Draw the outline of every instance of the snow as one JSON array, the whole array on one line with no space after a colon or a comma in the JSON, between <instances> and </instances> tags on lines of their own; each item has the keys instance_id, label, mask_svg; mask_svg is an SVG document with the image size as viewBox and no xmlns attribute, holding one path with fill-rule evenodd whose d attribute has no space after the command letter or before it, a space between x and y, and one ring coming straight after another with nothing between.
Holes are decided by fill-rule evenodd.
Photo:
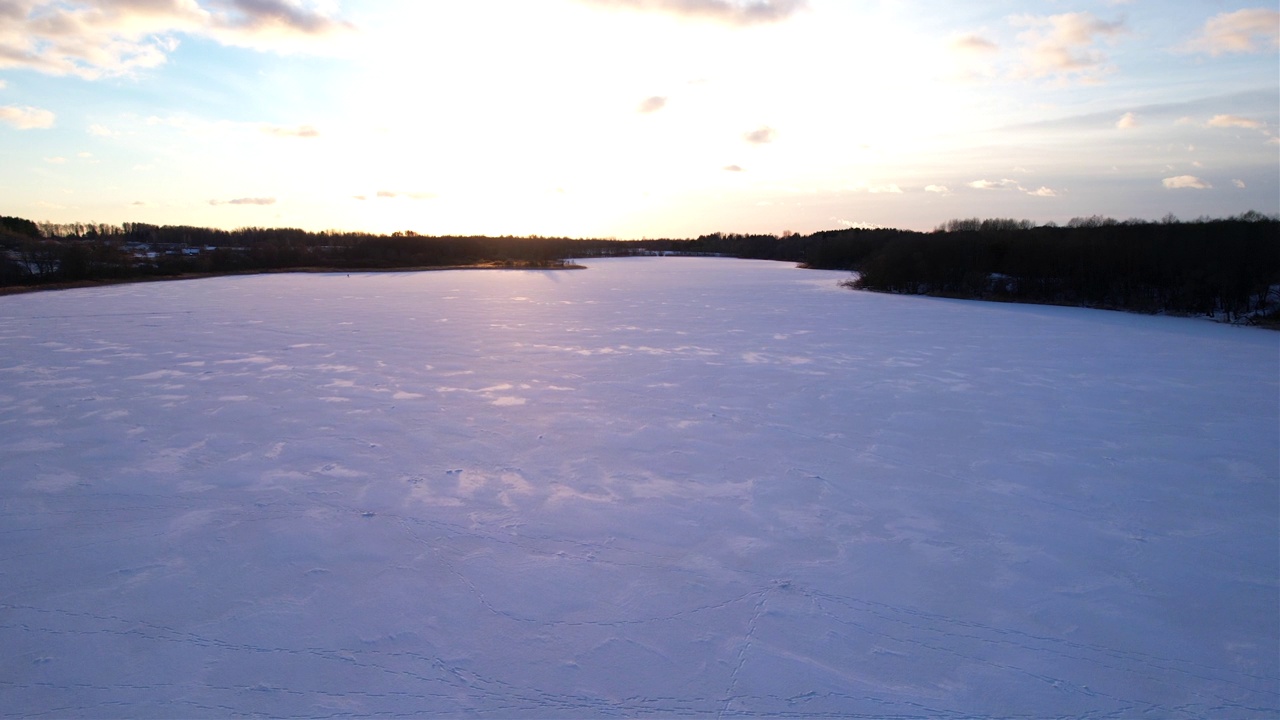
<instances>
[{"instance_id":1,"label":"snow","mask_svg":"<svg viewBox=\"0 0 1280 720\"><path fill-rule=\"evenodd\" d=\"M434 716L531 717L643 716L1252 718L1280 713L1280 334L1185 319L858 293L837 286L844 274L712 257L589 260L587 270L265 275L81 289L0 298L0 714L12 717Z\"/></svg>"}]
</instances>

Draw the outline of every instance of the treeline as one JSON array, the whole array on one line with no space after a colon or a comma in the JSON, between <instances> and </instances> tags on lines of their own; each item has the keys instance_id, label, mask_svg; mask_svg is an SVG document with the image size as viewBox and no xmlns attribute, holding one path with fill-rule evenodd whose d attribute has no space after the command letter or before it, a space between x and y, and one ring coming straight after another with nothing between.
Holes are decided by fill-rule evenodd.
<instances>
[{"instance_id":1,"label":"treeline","mask_svg":"<svg viewBox=\"0 0 1280 720\"><path fill-rule=\"evenodd\" d=\"M1185 314L1225 315L1227 319L1258 313L1275 304L1280 278L1280 220L1253 212L1230 218L1178 222L1168 218L1161 222L1119 221L1099 217L1075 219L1065 227L1041 226L973 225L973 221L962 221L928 234L912 234L888 243L859 263L855 287L882 291Z\"/></svg>"},{"instance_id":2,"label":"treeline","mask_svg":"<svg viewBox=\"0 0 1280 720\"><path fill-rule=\"evenodd\" d=\"M831 230L811 234L755 235L715 233L694 238L633 241L533 237L427 236L408 231L388 235L281 228L244 228L232 231L184 226L35 223L21 218L0 217L0 286L305 268L388 269L481 265L544 267L560 265L565 258L664 253L725 256L796 262L814 268L857 271L854 287L879 291L1186 314L1225 315L1228 319L1259 314L1280 302L1280 218L1251 212L1229 218L1180 221L1169 215L1159 221L1119 220L1098 216L1074 218L1064 226L1003 218L950 220L929 233L883 228Z\"/></svg>"},{"instance_id":3,"label":"treeline","mask_svg":"<svg viewBox=\"0 0 1280 720\"><path fill-rule=\"evenodd\" d=\"M425 236L409 231L384 235L336 231L312 232L291 228L244 228L232 231L188 226L161 226L139 223L121 225L36 223L20 218L0 217L0 286L52 284L102 280L123 280L194 274L218 274L311 268L324 269L391 269L481 265L547 267L562 264L562 258L609 253L619 250L611 241L539 237Z\"/></svg>"}]
</instances>

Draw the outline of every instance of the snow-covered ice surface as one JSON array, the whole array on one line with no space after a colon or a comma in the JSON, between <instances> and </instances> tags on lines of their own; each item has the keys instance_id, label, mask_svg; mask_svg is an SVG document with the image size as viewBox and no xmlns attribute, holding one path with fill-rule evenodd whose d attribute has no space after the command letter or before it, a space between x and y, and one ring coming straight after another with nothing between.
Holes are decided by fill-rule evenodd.
<instances>
[{"instance_id":1,"label":"snow-covered ice surface","mask_svg":"<svg viewBox=\"0 0 1280 720\"><path fill-rule=\"evenodd\" d=\"M576 717L599 716L1080 717L1242 718L1280 715L1280 334L1194 320L856 293L836 286L844 274L728 259L652 258L591 261L583 271L263 275L0 297L0 715L29 717L380 716Z\"/></svg>"}]
</instances>

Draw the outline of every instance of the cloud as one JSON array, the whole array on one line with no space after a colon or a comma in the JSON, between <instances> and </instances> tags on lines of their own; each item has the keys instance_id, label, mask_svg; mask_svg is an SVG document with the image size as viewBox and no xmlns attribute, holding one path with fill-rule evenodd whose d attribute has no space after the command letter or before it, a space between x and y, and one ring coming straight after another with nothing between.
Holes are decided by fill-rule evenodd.
<instances>
[{"instance_id":1,"label":"cloud","mask_svg":"<svg viewBox=\"0 0 1280 720\"><path fill-rule=\"evenodd\" d=\"M64 164L68 161L65 157L58 156L56 157L49 157L43 158L44 162L52 164Z\"/></svg>"},{"instance_id":2,"label":"cloud","mask_svg":"<svg viewBox=\"0 0 1280 720\"><path fill-rule=\"evenodd\" d=\"M0 69L22 68L54 75L72 75L87 79L127 75L162 65L179 44L179 36L209 37L220 43L282 52L317 47L315 41L332 37L338 31L351 28L349 24L333 18L319 8L317 0L210 0L207 8L194 0L0 0Z\"/></svg>"},{"instance_id":3,"label":"cloud","mask_svg":"<svg viewBox=\"0 0 1280 720\"><path fill-rule=\"evenodd\" d=\"M1136 114L1132 112L1126 112L1116 123L1116 128L1121 129L1130 129L1138 126L1139 125Z\"/></svg>"},{"instance_id":4,"label":"cloud","mask_svg":"<svg viewBox=\"0 0 1280 720\"><path fill-rule=\"evenodd\" d=\"M767 144L772 142L776 136L776 131L772 128L765 126L749 132L745 133L743 137L748 142L754 144Z\"/></svg>"},{"instance_id":5,"label":"cloud","mask_svg":"<svg viewBox=\"0 0 1280 720\"><path fill-rule=\"evenodd\" d=\"M873 186L866 188L867 192L874 194L902 194L903 192L898 185L890 183L885 185Z\"/></svg>"},{"instance_id":6,"label":"cloud","mask_svg":"<svg viewBox=\"0 0 1280 720\"><path fill-rule=\"evenodd\" d=\"M100 124L92 124L88 129L89 134L102 137L111 137L117 135L118 133Z\"/></svg>"},{"instance_id":7,"label":"cloud","mask_svg":"<svg viewBox=\"0 0 1280 720\"><path fill-rule=\"evenodd\" d=\"M745 172L744 168L740 166L735 164L724 166L723 170L731 172Z\"/></svg>"},{"instance_id":8,"label":"cloud","mask_svg":"<svg viewBox=\"0 0 1280 720\"><path fill-rule=\"evenodd\" d=\"M223 0L222 4L228 8L225 12L214 15L207 33L223 44L247 47L261 50L300 49L354 28L349 22L334 18L319 8L304 5L296 0ZM321 5L313 1L312 5Z\"/></svg>"},{"instance_id":9,"label":"cloud","mask_svg":"<svg viewBox=\"0 0 1280 720\"><path fill-rule=\"evenodd\" d=\"M320 134L318 130L312 126L308 125L304 125L295 127L283 127L266 125L261 128L264 133L278 137L311 138L318 137Z\"/></svg>"},{"instance_id":10,"label":"cloud","mask_svg":"<svg viewBox=\"0 0 1280 720\"><path fill-rule=\"evenodd\" d=\"M273 197L243 197L224 201L220 200L210 200L208 204L217 206L220 205L252 205L261 206L272 205L276 203L277 199Z\"/></svg>"},{"instance_id":11,"label":"cloud","mask_svg":"<svg viewBox=\"0 0 1280 720\"><path fill-rule=\"evenodd\" d=\"M1163 186L1167 189L1209 189L1213 187L1209 182L1197 177L1189 175L1183 175L1172 177L1162 179Z\"/></svg>"},{"instance_id":12,"label":"cloud","mask_svg":"<svg viewBox=\"0 0 1280 720\"><path fill-rule=\"evenodd\" d=\"M952 79L963 82L988 80L997 77L997 71L995 62L1000 53L1000 48L995 42L983 36L973 33L953 37L949 43L951 56L947 65L947 75Z\"/></svg>"},{"instance_id":13,"label":"cloud","mask_svg":"<svg viewBox=\"0 0 1280 720\"><path fill-rule=\"evenodd\" d=\"M853 221L841 218L831 218L836 222L850 229L880 229L885 226L882 225L861 221Z\"/></svg>"},{"instance_id":14,"label":"cloud","mask_svg":"<svg viewBox=\"0 0 1280 720\"><path fill-rule=\"evenodd\" d=\"M588 4L606 8L624 8L641 11L663 13L688 18L709 20L737 26L744 26L779 22L789 18L807 7L807 0L581 0Z\"/></svg>"},{"instance_id":15,"label":"cloud","mask_svg":"<svg viewBox=\"0 0 1280 720\"><path fill-rule=\"evenodd\" d=\"M1263 122L1249 119L1238 116L1225 114L1221 114L1213 117L1207 123L1207 127L1224 128L1262 129L1266 126Z\"/></svg>"},{"instance_id":16,"label":"cloud","mask_svg":"<svg viewBox=\"0 0 1280 720\"><path fill-rule=\"evenodd\" d=\"M996 52L999 50L999 46L994 42L976 34L969 34L953 39L951 45L952 49L963 52L985 54Z\"/></svg>"},{"instance_id":17,"label":"cloud","mask_svg":"<svg viewBox=\"0 0 1280 720\"><path fill-rule=\"evenodd\" d=\"M1019 77L1038 79L1051 78L1064 82L1074 79L1089 83L1099 82L1102 76L1112 71L1108 56L1096 47L1100 41L1112 41L1128 31L1123 20L1106 22L1087 12L1077 12L1048 16L1019 16L1010 20L1016 25L1029 28L1017 36L1024 45L1022 53L1024 65L1014 74Z\"/></svg>"},{"instance_id":18,"label":"cloud","mask_svg":"<svg viewBox=\"0 0 1280 720\"><path fill-rule=\"evenodd\" d=\"M375 195L377 198L386 199L405 198L413 200L427 200L437 197L436 193L420 192L407 192L384 190L378 190ZM364 196L356 196L361 200Z\"/></svg>"},{"instance_id":19,"label":"cloud","mask_svg":"<svg viewBox=\"0 0 1280 720\"><path fill-rule=\"evenodd\" d=\"M29 106L0 106L0 122L5 122L20 130L49 128L53 126L55 119L54 112Z\"/></svg>"},{"instance_id":20,"label":"cloud","mask_svg":"<svg viewBox=\"0 0 1280 720\"><path fill-rule=\"evenodd\" d=\"M1235 187L1239 189L1244 189L1247 187L1245 181L1238 179L1233 179L1232 182Z\"/></svg>"},{"instance_id":21,"label":"cloud","mask_svg":"<svg viewBox=\"0 0 1280 720\"><path fill-rule=\"evenodd\" d=\"M656 112L664 108L668 98L661 96L651 96L640 103L637 109L638 113L647 114Z\"/></svg>"},{"instance_id":22,"label":"cloud","mask_svg":"<svg viewBox=\"0 0 1280 720\"><path fill-rule=\"evenodd\" d=\"M7 81L0 79L0 90L6 89L7 85Z\"/></svg>"},{"instance_id":23,"label":"cloud","mask_svg":"<svg viewBox=\"0 0 1280 720\"><path fill-rule=\"evenodd\" d=\"M1280 12L1265 8L1254 8L1216 15L1206 22L1199 35L1182 47L1183 51L1205 53L1214 56L1230 53L1254 53L1277 49L1280 45Z\"/></svg>"},{"instance_id":24,"label":"cloud","mask_svg":"<svg viewBox=\"0 0 1280 720\"><path fill-rule=\"evenodd\" d=\"M1006 178L996 181L982 179L966 183L967 187L980 190L1013 190L1037 197L1057 197L1057 192L1050 188L1042 186L1035 190L1031 190L1025 187L1018 181L1011 179Z\"/></svg>"},{"instance_id":25,"label":"cloud","mask_svg":"<svg viewBox=\"0 0 1280 720\"><path fill-rule=\"evenodd\" d=\"M1004 179L997 181L983 180L970 181L967 186L974 189L987 190L1015 188L1020 190L1020 186L1017 181L1009 179Z\"/></svg>"},{"instance_id":26,"label":"cloud","mask_svg":"<svg viewBox=\"0 0 1280 720\"><path fill-rule=\"evenodd\" d=\"M924 192L933 193L944 195L950 195L951 193L950 189L944 185L931 184L924 187Z\"/></svg>"}]
</instances>

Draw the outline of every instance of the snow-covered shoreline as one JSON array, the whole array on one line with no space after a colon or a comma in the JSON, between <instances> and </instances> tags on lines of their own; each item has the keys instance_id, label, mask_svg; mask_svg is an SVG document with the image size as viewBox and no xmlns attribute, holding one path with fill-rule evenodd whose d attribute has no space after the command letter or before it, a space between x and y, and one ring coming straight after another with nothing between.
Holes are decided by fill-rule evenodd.
<instances>
[{"instance_id":1,"label":"snow-covered shoreline","mask_svg":"<svg viewBox=\"0 0 1280 720\"><path fill-rule=\"evenodd\" d=\"M1190 320L1043 306L1001 305L851 292L837 285L847 274L726 258L642 258L584 261L589 270L246 276L0 297L0 715L29 717L316 716L1055 716L1268 717L1280 712L1280 407L1280 336Z\"/></svg>"}]
</instances>

